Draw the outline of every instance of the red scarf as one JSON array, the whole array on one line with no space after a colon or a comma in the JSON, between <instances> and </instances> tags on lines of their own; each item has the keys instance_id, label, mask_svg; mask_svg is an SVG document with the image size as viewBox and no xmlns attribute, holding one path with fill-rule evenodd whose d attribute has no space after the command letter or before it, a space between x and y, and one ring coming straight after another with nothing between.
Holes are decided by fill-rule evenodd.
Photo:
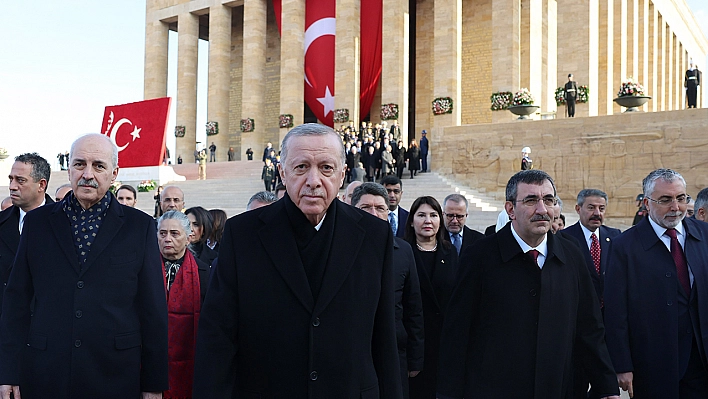
<instances>
[{"instance_id":1,"label":"red scarf","mask_svg":"<svg viewBox=\"0 0 708 399\"><path fill-rule=\"evenodd\" d=\"M167 295L168 313L168 340L169 390L163 393L163 398L187 399L192 397L192 387L196 338L200 309L200 284L197 264L191 252L187 249L183 262ZM167 281L165 277L164 284L167 289Z\"/></svg>"}]
</instances>

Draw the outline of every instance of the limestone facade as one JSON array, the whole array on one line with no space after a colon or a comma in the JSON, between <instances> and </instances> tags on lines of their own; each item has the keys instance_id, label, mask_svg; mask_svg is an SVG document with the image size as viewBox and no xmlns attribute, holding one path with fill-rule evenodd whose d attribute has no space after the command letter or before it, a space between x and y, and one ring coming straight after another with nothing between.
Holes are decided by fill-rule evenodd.
<instances>
[{"instance_id":1,"label":"limestone facade","mask_svg":"<svg viewBox=\"0 0 708 399\"><path fill-rule=\"evenodd\" d=\"M643 84L652 100L642 108L649 112L684 109L683 75L690 59L704 60L708 51L708 43L683 0L416 0L383 0L383 62L379 90L370 109L359 109L359 19L363 17L359 0L336 0L337 18L335 61L335 108L347 108L356 126L367 114L372 122L379 122L380 104L395 103L399 106L399 124L406 142L427 128L433 140L445 140L452 127L513 121L509 111L490 111L491 93L530 88L542 113L555 113L561 119L565 109L555 107L554 91L567 81L567 73L573 73L578 84L589 86L589 103L577 105L576 117L614 115L623 110L612 101L622 81L630 77ZM250 146L257 155L268 140L277 148L287 129L278 128L278 115L293 114L295 125L304 122L303 44L306 0L282 0L282 37L278 30L272 0L146 0L145 99L166 96L168 30L178 31L177 124L186 128L185 137L177 138L177 154L188 160L193 151L196 134L196 108L197 40L210 40L209 61L208 120L219 122L220 135L207 137L221 148L233 147L239 160ZM437 97L452 97L454 104L452 114L433 116L430 102ZM255 120L255 132L241 133L239 122L247 117ZM217 152L218 161L226 160L226 150ZM699 94L699 107L704 105L703 92Z\"/></svg>"}]
</instances>

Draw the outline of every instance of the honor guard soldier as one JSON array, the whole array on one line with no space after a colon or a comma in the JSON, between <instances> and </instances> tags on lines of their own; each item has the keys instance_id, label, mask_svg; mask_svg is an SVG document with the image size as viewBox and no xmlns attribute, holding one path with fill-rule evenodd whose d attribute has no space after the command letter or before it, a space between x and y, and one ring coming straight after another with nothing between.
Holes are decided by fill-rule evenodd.
<instances>
[{"instance_id":1,"label":"honor guard soldier","mask_svg":"<svg viewBox=\"0 0 708 399\"><path fill-rule=\"evenodd\" d=\"M568 81L564 87L564 96L566 101L567 117L575 117L575 105L577 98L578 90L577 85L575 81L573 81L573 75L569 73L568 77Z\"/></svg>"},{"instance_id":2,"label":"honor guard soldier","mask_svg":"<svg viewBox=\"0 0 708 399\"><path fill-rule=\"evenodd\" d=\"M685 73L684 87L685 87L688 104L688 108L697 108L697 97L698 87L700 84L700 73L697 68L695 68L692 60L689 65L689 69Z\"/></svg>"}]
</instances>

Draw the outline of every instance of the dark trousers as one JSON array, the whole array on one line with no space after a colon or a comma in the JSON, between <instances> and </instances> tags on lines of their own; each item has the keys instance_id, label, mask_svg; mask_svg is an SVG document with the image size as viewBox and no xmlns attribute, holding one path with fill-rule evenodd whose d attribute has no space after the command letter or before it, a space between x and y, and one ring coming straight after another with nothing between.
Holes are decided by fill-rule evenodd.
<instances>
[{"instance_id":1,"label":"dark trousers","mask_svg":"<svg viewBox=\"0 0 708 399\"><path fill-rule=\"evenodd\" d=\"M421 172L428 172L427 157L428 154L426 153L421 153L421 161L422 165Z\"/></svg>"},{"instance_id":2,"label":"dark trousers","mask_svg":"<svg viewBox=\"0 0 708 399\"><path fill-rule=\"evenodd\" d=\"M405 163L402 163L402 165L398 165L397 168L397 172L396 174L399 179L401 179L405 168Z\"/></svg>"},{"instance_id":3,"label":"dark trousers","mask_svg":"<svg viewBox=\"0 0 708 399\"><path fill-rule=\"evenodd\" d=\"M210 155L210 162L215 162L215 152L211 152Z\"/></svg>"},{"instance_id":4,"label":"dark trousers","mask_svg":"<svg viewBox=\"0 0 708 399\"><path fill-rule=\"evenodd\" d=\"M270 192L271 190L272 181L270 180L264 180L265 187L265 191L266 191Z\"/></svg>"},{"instance_id":5,"label":"dark trousers","mask_svg":"<svg viewBox=\"0 0 708 399\"><path fill-rule=\"evenodd\" d=\"M686 372L685 372L683 377L679 382L679 398L684 399L703 399L708 398L708 372L701 359L701 358L695 338L693 340L691 352Z\"/></svg>"},{"instance_id":6,"label":"dark trousers","mask_svg":"<svg viewBox=\"0 0 708 399\"><path fill-rule=\"evenodd\" d=\"M688 108L696 108L697 106L697 88L695 85L689 84L686 89L686 93L688 104Z\"/></svg>"},{"instance_id":7,"label":"dark trousers","mask_svg":"<svg viewBox=\"0 0 708 399\"><path fill-rule=\"evenodd\" d=\"M576 102L574 98L571 98L566 100L566 104L567 109L568 117L574 117L575 115L575 108Z\"/></svg>"},{"instance_id":8,"label":"dark trousers","mask_svg":"<svg viewBox=\"0 0 708 399\"><path fill-rule=\"evenodd\" d=\"M409 393L408 368L407 361L406 350L400 350L399 348L398 352L399 356L401 377L403 393L403 399L409 399Z\"/></svg>"}]
</instances>

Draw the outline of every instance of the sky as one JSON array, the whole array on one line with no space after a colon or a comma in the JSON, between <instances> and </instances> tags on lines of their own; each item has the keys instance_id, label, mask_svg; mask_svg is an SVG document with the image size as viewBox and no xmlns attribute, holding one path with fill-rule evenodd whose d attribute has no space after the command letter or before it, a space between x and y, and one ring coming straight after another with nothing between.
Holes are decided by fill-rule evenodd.
<instances>
[{"instance_id":1,"label":"sky","mask_svg":"<svg viewBox=\"0 0 708 399\"><path fill-rule=\"evenodd\" d=\"M139 101L143 99L144 52L145 38L145 0L104 1L88 0L32 0L4 2L0 15L0 35L3 39L0 48L0 147L6 148L12 157L25 152L38 152L58 169L57 153L68 150L72 141L82 134L100 131L105 106ZM197 141L205 142L208 42L199 41L197 125ZM168 95L174 98L167 132L167 144L174 155L174 134L175 116L177 33L170 32L168 79ZM708 0L685 0L707 36L708 34Z\"/></svg>"}]
</instances>

